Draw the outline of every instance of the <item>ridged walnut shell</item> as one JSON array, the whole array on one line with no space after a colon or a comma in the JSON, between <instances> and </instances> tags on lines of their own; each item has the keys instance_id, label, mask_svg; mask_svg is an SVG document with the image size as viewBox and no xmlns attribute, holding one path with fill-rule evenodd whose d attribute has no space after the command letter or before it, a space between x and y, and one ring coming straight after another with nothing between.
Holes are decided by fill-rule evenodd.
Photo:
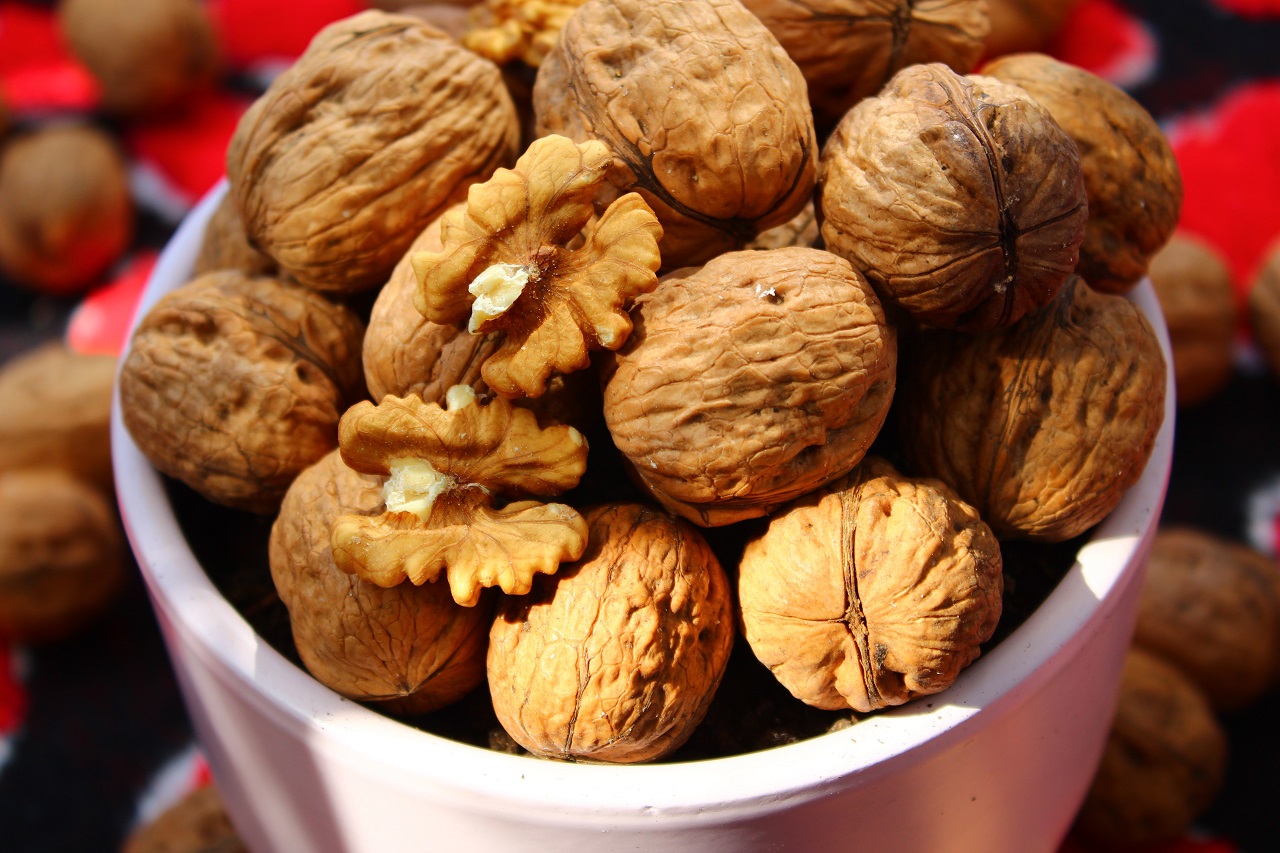
<instances>
[{"instance_id":1,"label":"ridged walnut shell","mask_svg":"<svg viewBox=\"0 0 1280 853\"><path fill-rule=\"evenodd\" d=\"M748 543L740 563L738 589L744 634L756 656L795 697L817 708L870 712L950 687L960 670L978 657L980 644L991 638L1001 613L1002 563L998 542L976 512L939 481L904 477L885 461L869 457L857 471L779 511L771 520L765 533Z\"/></svg>"},{"instance_id":2,"label":"ridged walnut shell","mask_svg":"<svg viewBox=\"0 0 1280 853\"><path fill-rule=\"evenodd\" d=\"M384 511L381 477L356 473L344 464L336 450L299 475L285 497L271 533L269 551L272 580L289 613L294 641L303 663L318 680L348 698L377 703L396 713L425 713L456 701L483 681L490 607L465 608L454 602L447 583L403 584L386 589L363 581L336 568L330 545L332 525L339 516L354 514L376 516Z\"/></svg>"},{"instance_id":3,"label":"ridged walnut shell","mask_svg":"<svg viewBox=\"0 0 1280 853\"><path fill-rule=\"evenodd\" d=\"M1248 304L1249 316L1256 343L1276 375L1280 375L1280 243L1270 249L1262 267L1249 290Z\"/></svg>"},{"instance_id":4,"label":"ridged walnut shell","mask_svg":"<svg viewBox=\"0 0 1280 853\"><path fill-rule=\"evenodd\" d=\"M352 311L300 286L265 277L252 278L233 270L206 274L161 298L139 323L122 366L119 384L123 420L138 446L159 471L180 480L215 503L262 513L274 513L294 477L337 445L338 420L349 405L364 396L359 355L364 326Z\"/></svg>"},{"instance_id":5,"label":"ridged walnut shell","mask_svg":"<svg viewBox=\"0 0 1280 853\"><path fill-rule=\"evenodd\" d=\"M228 149L227 168L231 189L251 243L274 259L289 276L316 290L347 293L382 285L414 239L446 206L462 197L467 187L514 161L519 132L516 112L498 69L417 18L368 11L325 27L291 68L282 73L242 117Z\"/></svg>"},{"instance_id":6,"label":"ridged walnut shell","mask_svg":"<svg viewBox=\"0 0 1280 853\"><path fill-rule=\"evenodd\" d=\"M729 582L708 544L695 528L662 512L635 503L599 506L586 513L591 538L580 561L562 566L555 576L538 576L529 595L504 598L489 635L488 678L495 712L504 729L524 748L542 757L591 762L632 763L662 758L683 744L702 720L726 667L734 633Z\"/></svg>"},{"instance_id":7,"label":"ridged walnut shell","mask_svg":"<svg viewBox=\"0 0 1280 853\"><path fill-rule=\"evenodd\" d=\"M664 269L702 263L725 251L741 248L757 234L794 217L809 199L813 187L818 148L803 75L770 32L736 0L589 0L564 24L558 44L541 65L533 92L538 135L560 134L580 143L599 138L613 150L615 161L609 177L619 195L637 190L657 215L665 233L659 245Z\"/></svg>"},{"instance_id":8,"label":"ridged walnut shell","mask_svg":"<svg viewBox=\"0 0 1280 853\"><path fill-rule=\"evenodd\" d=\"M974 335L936 330L919 335L903 363L899 391L901 441L910 472L943 480L976 508L998 536L1060 542L1083 532L1107 516L1144 470L1163 419L1167 369L1156 333L1137 307L1123 297L1095 292L1074 275L1057 301L1010 328Z\"/></svg>"},{"instance_id":9,"label":"ridged walnut shell","mask_svg":"<svg viewBox=\"0 0 1280 853\"><path fill-rule=\"evenodd\" d=\"M275 275L278 270L274 261L250 245L233 198L228 192L222 198L207 225L194 268L195 276L228 268L255 275Z\"/></svg>"},{"instance_id":10,"label":"ridged walnut shell","mask_svg":"<svg viewBox=\"0 0 1280 853\"><path fill-rule=\"evenodd\" d=\"M1073 141L1025 91L985 76L960 76L942 64L910 66L893 77L878 97L865 99L846 114L823 148L819 177L819 206L826 249L850 260L883 296L925 324L975 331L1005 326L1052 300L1075 267L1088 213L1079 155Z\"/></svg>"},{"instance_id":11,"label":"ridged walnut shell","mask_svg":"<svg viewBox=\"0 0 1280 853\"><path fill-rule=\"evenodd\" d=\"M718 526L759 516L846 473L858 463L881 428L895 389L897 340L871 287L847 262L819 249L785 248L727 253L700 268L683 268L662 278L654 291L636 300L634 333L613 359L603 363L605 419L617 447L628 460L639 483L669 510L702 526Z\"/></svg>"},{"instance_id":12,"label":"ridged walnut shell","mask_svg":"<svg viewBox=\"0 0 1280 853\"><path fill-rule=\"evenodd\" d=\"M1154 118L1135 100L1117 86L1089 72L1042 54L1019 54L1001 58L983 67L983 74L1023 88L1048 111L1079 148L1089 214L1077 272L1094 288L1113 293L1125 292L1137 284L1147 270L1151 257L1168 241L1179 221L1183 192L1181 176L1172 148Z\"/></svg>"}]
</instances>

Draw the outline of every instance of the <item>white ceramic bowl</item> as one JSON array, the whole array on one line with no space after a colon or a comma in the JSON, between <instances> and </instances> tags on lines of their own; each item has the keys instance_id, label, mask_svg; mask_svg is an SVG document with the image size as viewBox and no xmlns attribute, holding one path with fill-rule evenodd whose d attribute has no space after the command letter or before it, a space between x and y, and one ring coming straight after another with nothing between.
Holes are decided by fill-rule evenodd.
<instances>
[{"instance_id":1,"label":"white ceramic bowl","mask_svg":"<svg viewBox=\"0 0 1280 853\"><path fill-rule=\"evenodd\" d=\"M683 853L751 853L775 850L1012 853L1056 850L1084 796L1105 740L1145 563L1169 476L1174 418L1170 392L1162 429L1145 473L1080 552L1064 580L1026 622L964 672L947 692L870 718L841 731L765 751L700 762L622 767L565 764L491 752L416 730L342 698L293 665L261 639L210 583L181 533L160 478L134 445L115 410L112 423L116 482L128 536L141 566L194 727L234 823L255 853L325 853L329 851L679 851ZM189 277L205 225L224 189L220 187L191 213L160 258L138 313ZM1167 336L1151 286L1144 281L1133 297L1156 327L1168 355Z\"/></svg>"}]
</instances>

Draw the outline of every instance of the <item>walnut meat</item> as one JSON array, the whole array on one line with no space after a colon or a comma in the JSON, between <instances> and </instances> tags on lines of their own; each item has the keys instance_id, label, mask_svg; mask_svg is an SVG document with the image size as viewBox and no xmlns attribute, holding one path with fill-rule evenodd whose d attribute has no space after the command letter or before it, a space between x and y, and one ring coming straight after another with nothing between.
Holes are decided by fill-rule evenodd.
<instances>
[{"instance_id":1,"label":"walnut meat","mask_svg":"<svg viewBox=\"0 0 1280 853\"><path fill-rule=\"evenodd\" d=\"M330 546L331 528L337 518L348 515L374 516L383 511L382 479L350 470L334 450L297 477L284 499L269 542L270 566L275 587L288 610L294 643L305 666L318 680L347 697L376 703L398 713L423 713L454 702L483 681L489 612L485 607L463 608L455 603L446 584L404 585L383 589L337 569Z\"/></svg>"},{"instance_id":2,"label":"walnut meat","mask_svg":"<svg viewBox=\"0 0 1280 853\"><path fill-rule=\"evenodd\" d=\"M903 448L910 472L942 479L975 507L998 536L1049 541L1068 540L1105 518L1140 476L1151 453L1164 413L1166 366L1156 334L1137 308L1123 297L1095 292L1073 275L1057 300L1011 328L975 335L936 330L922 334L901 367L899 423Z\"/></svg>"},{"instance_id":3,"label":"walnut meat","mask_svg":"<svg viewBox=\"0 0 1280 853\"><path fill-rule=\"evenodd\" d=\"M810 198L818 148L803 75L762 23L735 0L690 3L679 0L590 0L567 20L558 43L540 66L533 93L538 135L559 134L580 142L598 138L612 149L614 161L609 177L619 194L637 190L663 224L661 255L665 270L703 262L725 251L741 248L759 232L790 220Z\"/></svg>"},{"instance_id":4,"label":"walnut meat","mask_svg":"<svg viewBox=\"0 0 1280 853\"><path fill-rule=\"evenodd\" d=\"M745 6L761 19L795 61L805 76L817 126L829 128L862 98L875 95L894 74L906 66L939 61L961 74L969 72L982 55L988 28L985 0L937 0L925 4L910 0L743 0Z\"/></svg>"},{"instance_id":5,"label":"walnut meat","mask_svg":"<svg viewBox=\"0 0 1280 853\"><path fill-rule=\"evenodd\" d=\"M937 63L909 67L895 75L878 97L865 99L846 114L824 146L819 177L819 205L825 246L865 274L881 295L926 324L976 331L1005 326L1052 300L1076 265L1088 210L1077 148L1052 117L1021 89L987 77L964 77Z\"/></svg>"},{"instance_id":6,"label":"walnut meat","mask_svg":"<svg viewBox=\"0 0 1280 853\"><path fill-rule=\"evenodd\" d=\"M1019 54L1001 58L983 67L983 74L1023 88L1050 113L1079 149L1089 212L1077 272L1092 286L1107 292L1125 292L1144 276L1152 255L1168 241L1179 221L1183 191L1181 176L1172 148L1152 116L1135 100L1117 86L1082 69L1041 54Z\"/></svg>"},{"instance_id":7,"label":"walnut meat","mask_svg":"<svg viewBox=\"0 0 1280 853\"><path fill-rule=\"evenodd\" d=\"M734 633L728 581L711 549L695 528L656 510L634 504L597 506L586 514L591 536L582 558L551 577L539 577L528 596L504 599L491 629L487 673L495 711L504 728L523 748L543 757L581 761L632 763L660 758L682 745L702 720L727 665Z\"/></svg>"},{"instance_id":8,"label":"walnut meat","mask_svg":"<svg viewBox=\"0 0 1280 853\"><path fill-rule=\"evenodd\" d=\"M369 10L324 28L294 65L280 75L244 115L229 145L227 167L231 189L251 243L278 262L281 269L304 285L328 292L352 292L381 285L417 235L471 184L514 159L519 131L515 109L497 68L418 19Z\"/></svg>"},{"instance_id":9,"label":"walnut meat","mask_svg":"<svg viewBox=\"0 0 1280 853\"><path fill-rule=\"evenodd\" d=\"M554 47L560 31L567 19L586 0L485 0L470 12L471 24L461 40L464 46L500 65L517 61L536 68Z\"/></svg>"},{"instance_id":10,"label":"walnut meat","mask_svg":"<svg viewBox=\"0 0 1280 853\"><path fill-rule=\"evenodd\" d=\"M1280 376L1280 244L1276 244L1270 251L1249 290L1248 301L1249 318L1256 343L1276 374Z\"/></svg>"},{"instance_id":11,"label":"walnut meat","mask_svg":"<svg viewBox=\"0 0 1280 853\"><path fill-rule=\"evenodd\" d=\"M124 423L139 447L157 469L183 482L215 503L262 513L274 512L294 477L337 445L338 420L350 402L363 396L360 361L363 324L350 310L304 288L274 279L225 270L203 276L163 297L139 323L122 366L119 388Z\"/></svg>"},{"instance_id":12,"label":"walnut meat","mask_svg":"<svg viewBox=\"0 0 1280 853\"><path fill-rule=\"evenodd\" d=\"M978 657L980 644L991 638L1001 613L1002 565L998 543L978 513L937 480L904 478L885 461L872 457L851 474L777 512L764 534L748 543L740 563L738 589L744 634L756 656L794 696L815 707L868 712L946 689L962 669Z\"/></svg>"},{"instance_id":13,"label":"walnut meat","mask_svg":"<svg viewBox=\"0 0 1280 853\"><path fill-rule=\"evenodd\" d=\"M639 483L669 510L703 526L717 526L756 517L849 471L861 458L882 425L895 389L897 341L870 286L848 263L820 249L786 248L726 253L700 268L681 269L664 277L653 292L637 299L635 332L611 362L603 365L605 420L619 450L626 456Z\"/></svg>"},{"instance_id":14,"label":"walnut meat","mask_svg":"<svg viewBox=\"0 0 1280 853\"><path fill-rule=\"evenodd\" d=\"M250 245L233 198L229 193L224 195L208 223L194 267L195 276L226 269L238 270L251 275L274 275L278 270L274 261Z\"/></svg>"}]
</instances>

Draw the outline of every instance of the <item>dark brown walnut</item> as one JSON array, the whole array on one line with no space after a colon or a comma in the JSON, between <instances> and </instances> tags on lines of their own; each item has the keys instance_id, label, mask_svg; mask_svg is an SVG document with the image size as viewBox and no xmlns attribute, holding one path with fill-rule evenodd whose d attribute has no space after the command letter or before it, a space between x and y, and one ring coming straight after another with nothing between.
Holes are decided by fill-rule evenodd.
<instances>
[{"instance_id":1,"label":"dark brown walnut","mask_svg":"<svg viewBox=\"0 0 1280 853\"><path fill-rule=\"evenodd\" d=\"M115 510L100 490L58 469L32 469L0 472L0 639L20 643L43 643L70 637L85 628L113 602L125 578L125 549Z\"/></svg>"},{"instance_id":2,"label":"dark brown walnut","mask_svg":"<svg viewBox=\"0 0 1280 853\"><path fill-rule=\"evenodd\" d=\"M178 106L195 92L214 83L219 67L219 45L212 21L201 0L65 0L58 4L59 24L73 53L85 64L101 86L102 105L109 111L130 116L156 113Z\"/></svg>"},{"instance_id":3,"label":"dark brown walnut","mask_svg":"<svg viewBox=\"0 0 1280 853\"><path fill-rule=\"evenodd\" d=\"M1280 244L1276 244L1270 251L1249 290L1248 301L1249 318L1256 343L1276 374L1280 376Z\"/></svg>"},{"instance_id":4,"label":"dark brown walnut","mask_svg":"<svg viewBox=\"0 0 1280 853\"><path fill-rule=\"evenodd\" d=\"M122 845L121 853L247 853L247 849L239 837L224 808L221 796L214 784L205 784L180 799L151 820L132 830Z\"/></svg>"},{"instance_id":5,"label":"dark brown walnut","mask_svg":"<svg viewBox=\"0 0 1280 853\"><path fill-rule=\"evenodd\" d=\"M935 330L921 334L904 360L899 385L899 424L906 463L911 473L942 479L973 505L998 536L1046 541L1068 540L1104 519L1143 472L1164 416L1166 366L1156 334L1137 308L1123 297L1095 292L1073 275L1058 300L1013 327L977 335Z\"/></svg>"},{"instance_id":6,"label":"dark brown walnut","mask_svg":"<svg viewBox=\"0 0 1280 853\"><path fill-rule=\"evenodd\" d=\"M681 269L664 277L654 291L636 301L634 331L626 346L602 366L605 420L618 449L626 456L638 482L668 510L703 526L718 526L758 516L849 471L858 463L883 424L895 390L897 340L871 287L847 262L819 249L787 248L726 253L700 268Z\"/></svg>"},{"instance_id":7,"label":"dark brown walnut","mask_svg":"<svg viewBox=\"0 0 1280 853\"><path fill-rule=\"evenodd\" d=\"M826 249L844 257L865 274L883 298L896 303L924 324L975 331L1010 325L1026 314L1051 301L1075 266L1088 212L1079 154L1073 141L1025 91L988 77L958 75L942 64L910 66L897 74L877 97L865 99L846 114L824 146L819 177L819 209Z\"/></svg>"},{"instance_id":8,"label":"dark brown walnut","mask_svg":"<svg viewBox=\"0 0 1280 853\"><path fill-rule=\"evenodd\" d=\"M540 67L533 93L538 135L559 134L580 142L598 138L613 150L614 162L608 177L619 195L637 190L657 215L664 231L660 249L665 270L704 262L725 251L741 248L758 233L793 218L811 196L818 150L803 75L766 28L736 0L589 0L564 24L559 41Z\"/></svg>"},{"instance_id":9,"label":"dark brown walnut","mask_svg":"<svg viewBox=\"0 0 1280 853\"><path fill-rule=\"evenodd\" d=\"M1233 368L1238 315L1231 271L1222 256L1207 243L1184 232L1174 233L1168 243L1152 257L1148 273L1169 332L1178 406L1199 403L1217 394L1230 378Z\"/></svg>"},{"instance_id":10,"label":"dark brown walnut","mask_svg":"<svg viewBox=\"0 0 1280 853\"><path fill-rule=\"evenodd\" d=\"M886 461L871 457L850 475L783 508L771 519L765 533L747 544L740 564L738 586L743 631L755 655L795 697L814 707L868 712L946 689L961 670L979 656L980 645L991 637L1001 614L1002 564L998 542L975 511L938 480L904 478Z\"/></svg>"},{"instance_id":11,"label":"dark brown walnut","mask_svg":"<svg viewBox=\"0 0 1280 853\"><path fill-rule=\"evenodd\" d=\"M985 0L935 0L923 3L916 0L743 0L745 6L761 19L800 68L807 83L817 126L830 128L859 100L876 94L891 77L902 68L919 63L942 62L961 74L969 72L981 57L988 28Z\"/></svg>"},{"instance_id":12,"label":"dark brown walnut","mask_svg":"<svg viewBox=\"0 0 1280 853\"><path fill-rule=\"evenodd\" d=\"M364 396L360 359L363 325L353 312L305 288L268 277L250 277L234 270L205 275L164 296L140 321L123 363L119 383L123 421L139 448L160 471L182 481L215 503L262 513L273 513L296 475L337 446L337 422L350 403Z\"/></svg>"},{"instance_id":13,"label":"dark brown walnut","mask_svg":"<svg viewBox=\"0 0 1280 853\"><path fill-rule=\"evenodd\" d=\"M210 272L228 269L237 270L252 275L274 275L278 268L273 260L250 245L234 201L229 194L225 194L208 222L194 267L194 274L198 276Z\"/></svg>"},{"instance_id":14,"label":"dark brown walnut","mask_svg":"<svg viewBox=\"0 0 1280 853\"><path fill-rule=\"evenodd\" d=\"M114 356L78 353L59 342L50 342L10 359L0 370L0 471L28 468L60 468L111 495L113 478L110 448L110 412L117 360Z\"/></svg>"},{"instance_id":15,"label":"dark brown walnut","mask_svg":"<svg viewBox=\"0 0 1280 853\"><path fill-rule=\"evenodd\" d=\"M463 608L454 602L447 584L401 585L385 589L337 569L330 545L332 523L344 515L375 516L383 512L383 478L352 471L335 450L298 476L285 498L271 534L269 552L273 582L289 613L294 642L305 667L321 682L349 698L375 703L397 713L423 713L453 703L483 681L490 607Z\"/></svg>"},{"instance_id":16,"label":"dark brown walnut","mask_svg":"<svg viewBox=\"0 0 1280 853\"><path fill-rule=\"evenodd\" d=\"M327 26L288 70L281 74L243 116L228 148L227 168L231 189L251 243L274 259L286 273L307 286L326 292L354 292L382 285L414 239L432 219L462 195L470 183L482 180L515 158L519 129L516 114L498 68L418 19L370 10Z\"/></svg>"},{"instance_id":17,"label":"dark brown walnut","mask_svg":"<svg viewBox=\"0 0 1280 853\"><path fill-rule=\"evenodd\" d=\"M729 580L710 548L695 528L660 511L633 503L599 506L586 512L591 536L582 557L552 577L539 577L528 596L504 598L491 628L487 670L494 711L511 738L537 756L566 760L633 764L660 758L682 745L702 720L724 672L734 638Z\"/></svg>"},{"instance_id":18,"label":"dark brown walnut","mask_svg":"<svg viewBox=\"0 0 1280 853\"><path fill-rule=\"evenodd\" d=\"M1088 215L1077 271L1092 287L1108 292L1126 292L1144 276L1152 255L1168 241L1179 221L1183 192L1181 176L1172 148L1155 120L1139 103L1114 84L1084 70L1040 53L1005 56L983 67L983 73L1024 89L1051 115L1078 147L1088 206Z\"/></svg>"},{"instance_id":19,"label":"dark brown walnut","mask_svg":"<svg viewBox=\"0 0 1280 853\"><path fill-rule=\"evenodd\" d=\"M1195 682L1216 711L1238 710L1256 700L1271 684L1273 673L1280 664L1280 600L1277 596L1280 568L1271 558L1244 545L1193 528L1165 528L1157 533L1149 560L1133 643L1177 666Z\"/></svg>"},{"instance_id":20,"label":"dark brown walnut","mask_svg":"<svg viewBox=\"0 0 1280 853\"><path fill-rule=\"evenodd\" d=\"M1124 666L1116 712L1100 764L1074 826L1085 840L1105 849L1124 850L1180 840L1195 820L1208 808L1222 786L1229 742L1205 697L1175 666L1136 647L1128 652Z\"/></svg>"},{"instance_id":21,"label":"dark brown walnut","mask_svg":"<svg viewBox=\"0 0 1280 853\"><path fill-rule=\"evenodd\" d=\"M9 110L2 95L0 97L0 140L4 137L10 129L12 122L12 118Z\"/></svg>"},{"instance_id":22,"label":"dark brown walnut","mask_svg":"<svg viewBox=\"0 0 1280 853\"><path fill-rule=\"evenodd\" d=\"M79 292L94 284L125 251L133 236L133 208L126 161L110 136L95 127L67 125L35 130L8 140L0 151L0 272L22 284L59 295Z\"/></svg>"},{"instance_id":23,"label":"dark brown walnut","mask_svg":"<svg viewBox=\"0 0 1280 853\"><path fill-rule=\"evenodd\" d=\"M1079 0L987 0L989 30L986 40L986 52L988 56L998 56L1010 53L1043 50L1060 30Z\"/></svg>"}]
</instances>

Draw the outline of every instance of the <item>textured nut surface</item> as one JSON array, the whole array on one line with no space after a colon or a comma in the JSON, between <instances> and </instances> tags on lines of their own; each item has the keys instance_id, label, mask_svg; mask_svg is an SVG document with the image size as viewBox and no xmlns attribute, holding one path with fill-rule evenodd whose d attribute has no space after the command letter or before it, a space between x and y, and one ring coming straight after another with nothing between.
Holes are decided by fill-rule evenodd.
<instances>
[{"instance_id":1,"label":"textured nut surface","mask_svg":"<svg viewBox=\"0 0 1280 853\"><path fill-rule=\"evenodd\" d=\"M486 607L462 608L454 602L446 584L404 585L383 589L337 569L330 546L331 525L342 515L376 515L382 511L382 479L350 470L335 450L298 476L285 497L271 533L269 552L273 582L289 613L294 642L306 667L318 680L347 697L379 703L399 713L422 713L454 702L483 681L489 613Z\"/></svg>"},{"instance_id":2,"label":"textured nut surface","mask_svg":"<svg viewBox=\"0 0 1280 853\"><path fill-rule=\"evenodd\" d=\"M0 153L0 269L17 281L58 294L74 293L92 284L126 249L133 235L133 208L125 159L109 135L91 126L54 126L9 139Z\"/></svg>"},{"instance_id":3,"label":"textured nut surface","mask_svg":"<svg viewBox=\"0 0 1280 853\"><path fill-rule=\"evenodd\" d=\"M1124 666L1116 714L1099 767L1076 821L1076 829L1085 837L1122 850L1181 839L1196 818L1207 808L1222 785L1227 755L1227 737L1203 694L1173 665L1156 656L1136 648L1129 651Z\"/></svg>"},{"instance_id":4,"label":"textured nut surface","mask_svg":"<svg viewBox=\"0 0 1280 853\"><path fill-rule=\"evenodd\" d=\"M275 259L286 272L305 285L325 291L351 292L381 285L417 235L468 186L514 158L519 132L515 111L497 68L418 19L369 11L330 25L318 34L306 52L244 114L229 146L227 167L231 188L251 243Z\"/></svg>"},{"instance_id":5,"label":"textured nut surface","mask_svg":"<svg viewBox=\"0 0 1280 853\"><path fill-rule=\"evenodd\" d=\"M735 0L688 3L681 0L590 0L567 20L556 47L541 65L533 93L538 135L561 134L579 142L595 138L607 143L616 158L609 178L620 194L636 190L656 213L664 229L661 251L664 269L700 263L724 251L740 248L759 232L791 219L807 201L813 186L817 146L803 75L762 23Z\"/></svg>"},{"instance_id":6,"label":"textured nut surface","mask_svg":"<svg viewBox=\"0 0 1280 853\"><path fill-rule=\"evenodd\" d=\"M247 849L237 834L227 815L220 796L214 784L205 784L183 797L152 820L132 830L121 848L121 853L247 853Z\"/></svg>"},{"instance_id":7,"label":"textured nut surface","mask_svg":"<svg viewBox=\"0 0 1280 853\"><path fill-rule=\"evenodd\" d=\"M819 228L814 204L810 200L797 215L787 222L762 232L749 242L745 248L762 250L791 247L813 248L820 242Z\"/></svg>"},{"instance_id":8,"label":"textured nut surface","mask_svg":"<svg viewBox=\"0 0 1280 853\"><path fill-rule=\"evenodd\" d=\"M655 290L637 301L633 336L611 363L605 363L604 415L611 435L643 486L669 510L701 525L717 526L760 515L849 471L858 462L883 424L893 393L896 374L896 337L869 285L844 261L820 249L786 248L728 253L699 268L688 268L666 275Z\"/></svg>"},{"instance_id":9,"label":"textured nut surface","mask_svg":"<svg viewBox=\"0 0 1280 853\"><path fill-rule=\"evenodd\" d=\"M10 359L0 370L0 471L22 468L60 468L110 493L113 479L110 451L110 411L117 359L111 356L81 354L58 342L51 342Z\"/></svg>"},{"instance_id":10,"label":"textured nut surface","mask_svg":"<svg viewBox=\"0 0 1280 853\"><path fill-rule=\"evenodd\" d=\"M525 748L540 756L570 760L629 763L657 759L682 745L703 718L727 663L734 633L728 581L713 552L694 527L658 511L637 504L603 505L587 512L591 540L581 558L552 577L540 577L528 596L503 599L489 636L488 678L495 711L504 728Z\"/></svg>"},{"instance_id":11,"label":"textured nut surface","mask_svg":"<svg viewBox=\"0 0 1280 853\"><path fill-rule=\"evenodd\" d=\"M1069 136L1023 90L987 77L958 75L942 64L912 65L895 75L879 96L862 101L845 115L823 148L819 177L819 202L825 246L865 274L880 294L928 325L978 330L1008 325L1051 300L1075 266L1088 212L1079 155Z\"/></svg>"},{"instance_id":12,"label":"textured nut surface","mask_svg":"<svg viewBox=\"0 0 1280 853\"><path fill-rule=\"evenodd\" d=\"M916 0L744 0L744 4L769 28L801 70L808 84L809 95L818 127L831 127L859 100L876 94L892 75L908 65L941 61L959 73L968 73L981 56L988 29L985 0L935 0L921 3Z\"/></svg>"},{"instance_id":13,"label":"textured nut surface","mask_svg":"<svg viewBox=\"0 0 1280 853\"><path fill-rule=\"evenodd\" d=\"M1093 287L1109 292L1124 292L1135 286L1146 272L1151 256L1168 241L1179 221L1183 192L1181 176L1172 148L1155 120L1139 103L1115 85L1087 71L1042 54L1020 54L1001 58L983 67L983 73L1023 88L1044 108L1078 146L1088 206L1088 215L1077 272Z\"/></svg>"},{"instance_id":14,"label":"textured nut surface","mask_svg":"<svg viewBox=\"0 0 1280 853\"><path fill-rule=\"evenodd\" d=\"M1151 453L1164 413L1167 368L1155 333L1135 305L1122 297L1095 292L1073 275L1057 301L1010 328L974 335L936 330L922 334L903 363L899 385L900 425L903 449L911 473L943 479L974 507L999 536L1054 541L1069 539L1102 520L1140 476Z\"/></svg>"},{"instance_id":15,"label":"textured nut surface","mask_svg":"<svg viewBox=\"0 0 1280 853\"><path fill-rule=\"evenodd\" d=\"M470 14L471 24L461 40L465 47L501 65L517 60L536 68L554 47L560 31L569 16L586 0L484 0Z\"/></svg>"},{"instance_id":16,"label":"textured nut surface","mask_svg":"<svg viewBox=\"0 0 1280 853\"><path fill-rule=\"evenodd\" d=\"M1276 374L1280 376L1280 243L1269 253L1249 291L1249 317L1256 342Z\"/></svg>"},{"instance_id":17,"label":"textured nut surface","mask_svg":"<svg viewBox=\"0 0 1280 853\"><path fill-rule=\"evenodd\" d=\"M337 446L337 421L350 402L363 396L360 359L363 325L352 312L305 288L264 277L249 277L233 270L205 275L164 296L139 323L122 366L119 387L124 422L139 447L157 469L180 480L216 503L258 512L273 513L295 475Z\"/></svg>"},{"instance_id":18,"label":"textured nut surface","mask_svg":"<svg viewBox=\"0 0 1280 853\"><path fill-rule=\"evenodd\" d=\"M980 645L992 636L1001 613L1002 565L998 542L976 512L939 481L903 477L888 463L871 456L855 472L781 510L771 520L765 533L748 543L739 566L738 590L744 634L756 656L794 696L815 707L868 712L946 689L962 669L978 657Z\"/></svg>"},{"instance_id":19,"label":"textured nut surface","mask_svg":"<svg viewBox=\"0 0 1280 853\"><path fill-rule=\"evenodd\" d=\"M209 221L195 263L194 272L196 276L220 270L231 269L254 275L273 275L278 271L274 261L250 245L233 198L228 192L222 199Z\"/></svg>"},{"instance_id":20,"label":"textured nut surface","mask_svg":"<svg viewBox=\"0 0 1280 853\"><path fill-rule=\"evenodd\" d=\"M21 643L49 642L75 634L103 611L114 598L125 577L124 545L114 509L101 491L56 468L0 472L0 638Z\"/></svg>"}]
</instances>

